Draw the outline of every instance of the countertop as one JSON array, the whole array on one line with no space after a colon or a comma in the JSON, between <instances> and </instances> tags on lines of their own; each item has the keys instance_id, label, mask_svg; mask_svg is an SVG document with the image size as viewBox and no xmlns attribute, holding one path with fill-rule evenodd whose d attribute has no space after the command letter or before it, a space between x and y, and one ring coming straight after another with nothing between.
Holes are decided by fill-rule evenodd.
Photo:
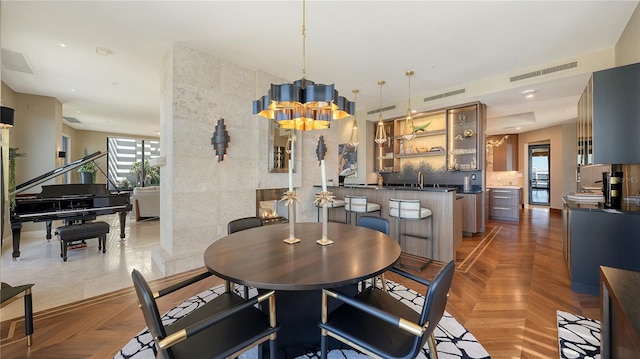
<instances>
[{"instance_id":1,"label":"countertop","mask_svg":"<svg viewBox=\"0 0 640 359\"><path fill-rule=\"evenodd\" d=\"M486 188L491 189L497 189L501 188L510 189L522 189L522 186L504 185L497 185L493 186L486 186Z\"/></svg>"},{"instance_id":2,"label":"countertop","mask_svg":"<svg viewBox=\"0 0 640 359\"><path fill-rule=\"evenodd\" d=\"M576 210L598 212L620 214L640 214L640 205L633 203L624 203L621 205L621 209L609 209L603 208L602 203L584 203L572 201L563 196L562 199L563 203L572 210Z\"/></svg>"},{"instance_id":3,"label":"countertop","mask_svg":"<svg viewBox=\"0 0 640 359\"><path fill-rule=\"evenodd\" d=\"M450 192L455 191L460 194L476 194L484 192L480 186L472 186L472 190L466 192L462 190L463 185L441 185L435 188L432 184L426 185L421 189L415 186L403 185L386 185L382 186L372 185L345 184L344 186L327 186L327 189L336 188L356 188L376 190L387 190L410 191L433 192ZM313 187L321 187L320 185L316 185Z\"/></svg>"}]
</instances>

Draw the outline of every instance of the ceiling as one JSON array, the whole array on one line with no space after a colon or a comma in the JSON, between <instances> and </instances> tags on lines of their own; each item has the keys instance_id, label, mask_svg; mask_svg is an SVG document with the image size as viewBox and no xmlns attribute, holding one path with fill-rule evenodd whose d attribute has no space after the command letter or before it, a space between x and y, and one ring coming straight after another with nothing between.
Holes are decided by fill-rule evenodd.
<instances>
[{"instance_id":1,"label":"ceiling","mask_svg":"<svg viewBox=\"0 0 640 359\"><path fill-rule=\"evenodd\" d=\"M310 0L306 3L306 78L321 83L334 84L341 95L353 100L352 89L358 89L357 110L378 109L380 100L379 80L386 80L381 102L406 108L409 88L405 70L416 71L411 80L412 109L423 110L441 107L447 101L422 102L424 97L464 88L465 94L450 97L452 104L478 99L488 105L488 134L526 131L576 119L576 103L592 70L612 65L612 49L616 44L639 1L405 1L332 1ZM80 123L67 123L77 129L155 136L159 128L163 63L172 42L206 52L246 68L258 70L292 81L302 77L302 1L1 1L2 80L16 92L54 97L63 104L63 116L77 119ZM515 82L509 82L511 76L576 61L577 68ZM11 69L17 60L26 60L33 70L33 75ZM533 87L538 91L534 99L525 99L520 92ZM605 53L606 62L591 61L593 53Z\"/></svg>"}]
</instances>

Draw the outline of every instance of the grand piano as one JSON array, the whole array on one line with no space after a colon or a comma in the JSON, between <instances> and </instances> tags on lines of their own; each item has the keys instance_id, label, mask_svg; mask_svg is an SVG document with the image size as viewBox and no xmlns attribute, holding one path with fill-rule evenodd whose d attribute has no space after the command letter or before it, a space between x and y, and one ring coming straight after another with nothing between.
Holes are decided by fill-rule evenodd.
<instances>
[{"instance_id":1,"label":"grand piano","mask_svg":"<svg viewBox=\"0 0 640 359\"><path fill-rule=\"evenodd\" d=\"M98 216L119 213L120 238L125 238L125 229L127 212L131 210L130 196L129 192L111 192L105 184L56 184L54 185L43 185L40 193L35 195L16 196L16 204L11 213L10 218L12 231L13 247L12 257L16 261L20 255L20 239L23 222L46 222L46 238L51 240L52 221L61 220L66 224L88 221L93 220ZM19 194L31 188L83 165L88 162L93 161L108 154L98 151L18 185L11 194Z\"/></svg>"}]
</instances>

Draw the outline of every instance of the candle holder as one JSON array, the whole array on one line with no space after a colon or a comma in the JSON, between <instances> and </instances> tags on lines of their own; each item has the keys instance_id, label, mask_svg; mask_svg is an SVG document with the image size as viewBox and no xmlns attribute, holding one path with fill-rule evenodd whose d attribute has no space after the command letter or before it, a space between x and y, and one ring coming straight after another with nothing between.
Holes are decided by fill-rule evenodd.
<instances>
[{"instance_id":1,"label":"candle holder","mask_svg":"<svg viewBox=\"0 0 640 359\"><path fill-rule=\"evenodd\" d=\"M327 237L328 211L327 207L329 203L335 202L335 198L332 194L332 192L324 191L316 194L314 203L321 206L323 215L322 218L322 235L321 239L317 240L316 243L324 246L333 244L333 241Z\"/></svg>"},{"instance_id":2,"label":"candle holder","mask_svg":"<svg viewBox=\"0 0 640 359\"><path fill-rule=\"evenodd\" d=\"M300 242L300 239L295 237L295 202L300 202L294 190L285 192L285 193L280 201L286 201L285 205L288 207L289 215L289 236L283 240L288 244L292 244Z\"/></svg>"}]
</instances>

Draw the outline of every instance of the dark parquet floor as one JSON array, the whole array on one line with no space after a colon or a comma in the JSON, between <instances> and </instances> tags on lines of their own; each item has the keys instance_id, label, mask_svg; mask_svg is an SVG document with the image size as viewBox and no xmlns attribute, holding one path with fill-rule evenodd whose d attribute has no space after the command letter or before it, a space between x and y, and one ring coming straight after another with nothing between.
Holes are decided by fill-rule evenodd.
<instances>
[{"instance_id":1,"label":"dark parquet floor","mask_svg":"<svg viewBox=\"0 0 640 359\"><path fill-rule=\"evenodd\" d=\"M457 253L457 268L447 310L472 332L494 358L558 358L558 351L556 320L556 310L568 311L597 319L601 318L599 297L571 292L568 272L562 253L562 218L560 212L544 209L524 209L520 223L490 221L486 233L466 238ZM101 296L35 313L35 330L32 347L27 349L24 337L24 322L19 318L1 323L2 341L0 347L0 358L110 358L131 338L146 326L138 308L133 287ZM222 283L220 279L212 278L193 287L163 298L160 302L160 310L164 312L184 299L207 288ZM151 282L152 289L158 289L177 281L191 273L184 274ZM425 289L388 273L387 278L404 284L421 292ZM429 278L441 265L435 262L418 275Z\"/></svg>"}]
</instances>

